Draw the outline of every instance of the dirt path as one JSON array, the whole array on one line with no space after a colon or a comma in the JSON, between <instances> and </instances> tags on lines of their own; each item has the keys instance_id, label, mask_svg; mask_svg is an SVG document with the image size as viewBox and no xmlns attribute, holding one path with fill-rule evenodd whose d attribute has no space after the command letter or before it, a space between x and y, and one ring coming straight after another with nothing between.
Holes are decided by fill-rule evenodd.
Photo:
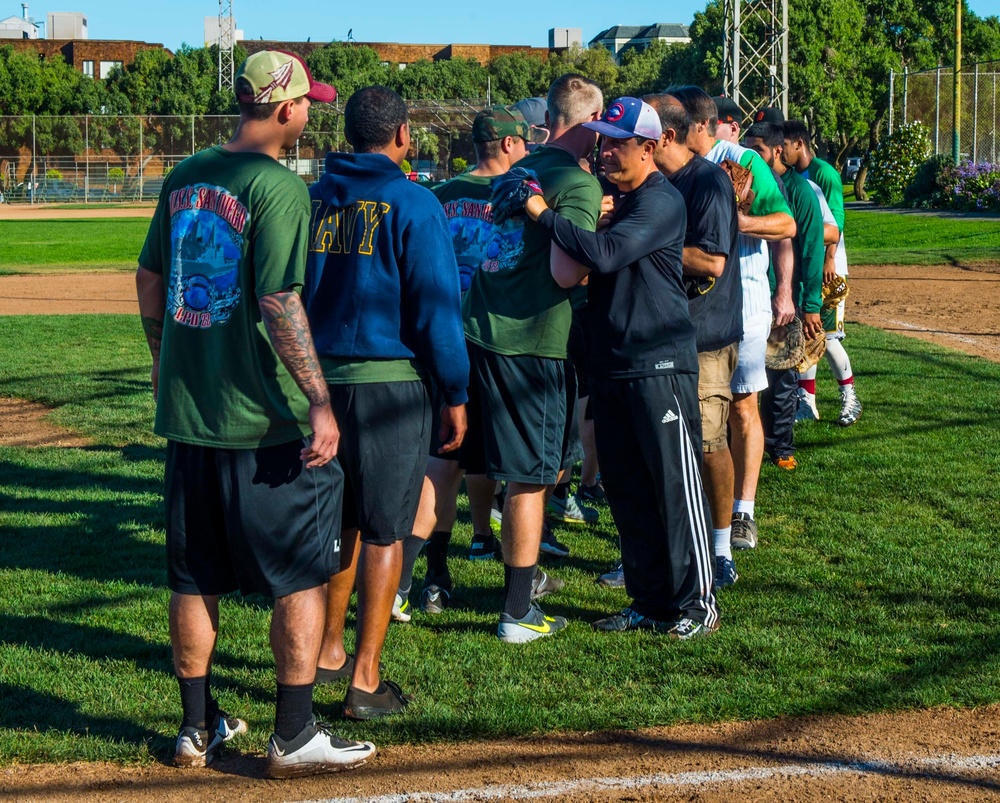
<instances>
[{"instance_id":1,"label":"dirt path","mask_svg":"<svg viewBox=\"0 0 1000 803\"><path fill-rule=\"evenodd\" d=\"M0 772L0 800L39 801L126 801L184 803L193 799L223 799L259 803L332 800L382 803L536 799L555 801L725 801L741 798L757 801L879 800L884 801L978 801L1000 797L1000 705L971 711L945 709L859 717L822 717L697 727L693 726L590 734L550 735L535 739L387 748L371 764L351 772L284 783L263 779L264 758L231 753L207 770L182 771L163 766L131 768L94 764L18 767Z\"/></svg>"},{"instance_id":2,"label":"dirt path","mask_svg":"<svg viewBox=\"0 0 1000 803\"><path fill-rule=\"evenodd\" d=\"M69 209L56 206L38 205L34 206L28 205L0 204L0 220L42 220L67 219L112 218L130 217L143 218L151 218L155 207L151 204L139 206L76 208Z\"/></svg>"},{"instance_id":3,"label":"dirt path","mask_svg":"<svg viewBox=\"0 0 1000 803\"><path fill-rule=\"evenodd\" d=\"M368 766L346 774L279 783L263 779L263 757L231 753L210 770L184 772L160 765L138 768L99 764L24 766L0 770L0 801L161 801L185 803L195 797L259 802L332 800L383 803L534 799L565 801L721 801L742 798L758 801L882 800L887 801L978 801L1000 797L1000 705L969 711L944 709L857 717L828 717L589 734L549 735L534 739L387 748ZM1000 309L992 301L1000 285L1000 268L912 267L854 267L847 318L1000 361ZM136 312L132 274L0 277L0 315L69 313ZM19 401L0 401L0 423L27 414L42 446L72 435L43 430L45 408L18 409ZM11 431L24 433L28 423L21 417Z\"/></svg>"},{"instance_id":4,"label":"dirt path","mask_svg":"<svg viewBox=\"0 0 1000 803\"><path fill-rule=\"evenodd\" d=\"M906 266L852 267L851 294L847 302L847 322L857 321L1000 361L1000 306L993 301L1000 288L1000 267ZM0 277L0 314L135 313L137 309L133 274L129 272L108 274L73 274L33 275Z\"/></svg>"}]
</instances>

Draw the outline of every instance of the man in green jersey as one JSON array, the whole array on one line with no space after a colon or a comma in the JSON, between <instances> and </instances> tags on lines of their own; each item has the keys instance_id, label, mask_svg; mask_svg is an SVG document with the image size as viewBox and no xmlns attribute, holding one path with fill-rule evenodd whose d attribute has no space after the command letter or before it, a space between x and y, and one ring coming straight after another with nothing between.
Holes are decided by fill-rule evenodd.
<instances>
[{"instance_id":1,"label":"man in green jersey","mask_svg":"<svg viewBox=\"0 0 1000 803\"><path fill-rule=\"evenodd\" d=\"M490 516L496 482L486 477L481 421L475 396L470 394L468 413L469 428L460 450L441 453L442 442L436 437L432 438L422 492L412 535L405 538L403 568L392 617L398 621L410 621L408 594L412 583L413 564L426 542L428 567L419 607L426 613L440 613L447 605L452 588L447 562L447 552L456 515L457 494L464 474L469 498L473 535L469 556L473 560L492 559L500 548L490 529ZM480 112L473 121L472 137L478 160L472 169L440 185L432 190L442 204L459 269L462 293L467 291L477 271L494 262L501 250L513 253L517 244L493 231L490 182L524 157L531 132L523 115L513 106L494 105ZM515 233L518 237L524 229L518 228Z\"/></svg>"},{"instance_id":2,"label":"man in green jersey","mask_svg":"<svg viewBox=\"0 0 1000 803\"><path fill-rule=\"evenodd\" d=\"M375 753L374 745L340 740L312 714L312 695L325 615L327 579L339 567L339 509L344 477L335 459L340 437L299 292L303 285L309 229L309 195L301 180L276 161L281 151L293 147L307 122L311 100L330 102L337 96L333 87L313 82L305 63L292 54L261 50L241 65L235 83L241 118L233 139L187 158L168 175L140 257L136 280L142 322L153 359L151 378L157 403L154 431L167 439L165 495L171 645L184 713L173 762L182 767L206 766L229 738L248 729L245 722L222 712L210 692L210 675L219 621L218 595L238 590L275 597L270 640L276 663L277 699L274 733L268 743L267 771L272 777L287 778L358 766Z\"/></svg>"},{"instance_id":3,"label":"man in green jersey","mask_svg":"<svg viewBox=\"0 0 1000 803\"><path fill-rule=\"evenodd\" d=\"M824 282L832 280L836 276L848 276L848 268L844 236L844 206L843 187L839 173L833 166L816 156L811 148L808 130L800 120L789 120L782 125L785 142L784 161L799 173L819 186L822 191L840 231L840 238L835 245L828 246L824 266ZM841 398L841 411L836 423L842 426L850 426L858 420L862 411L862 406L856 395L851 361L843 345L845 304L843 300L823 312L823 321L827 336L826 358L839 385ZM799 419L815 420L820 417L816 403L816 365L801 376L799 382Z\"/></svg>"},{"instance_id":4,"label":"man in green jersey","mask_svg":"<svg viewBox=\"0 0 1000 803\"><path fill-rule=\"evenodd\" d=\"M759 154L780 177L786 190L790 207L796 222L796 234L792 241L794 258L793 289L797 311L803 322L804 337L811 339L821 334L823 329L820 317L823 263L825 253L823 216L820 204L810 183L782 161L784 139L780 127L766 122L755 123L747 130L744 145ZM779 370L767 368L768 387L761 395L761 413L764 429L766 450L774 464L789 471L796 467L793 428L796 410L797 373L794 368Z\"/></svg>"},{"instance_id":5,"label":"man in green jersey","mask_svg":"<svg viewBox=\"0 0 1000 803\"><path fill-rule=\"evenodd\" d=\"M472 365L470 382L477 384L480 395L488 476L507 481L501 536L505 567L505 596L497 636L508 643L521 643L549 635L565 626L565 618L545 616L531 601L545 512L546 494L564 467L563 449L567 411L564 363L572 315L569 289L563 289L552 279L551 264L570 259L539 224L518 217L492 229L497 246L474 276L462 306ZM580 167L580 160L592 154L598 136L581 124L599 119L604 99L597 84L583 76L568 73L551 84L547 99L551 139L519 163L536 174L549 206L576 224L591 231L595 230L603 195L597 179Z\"/></svg>"}]
</instances>

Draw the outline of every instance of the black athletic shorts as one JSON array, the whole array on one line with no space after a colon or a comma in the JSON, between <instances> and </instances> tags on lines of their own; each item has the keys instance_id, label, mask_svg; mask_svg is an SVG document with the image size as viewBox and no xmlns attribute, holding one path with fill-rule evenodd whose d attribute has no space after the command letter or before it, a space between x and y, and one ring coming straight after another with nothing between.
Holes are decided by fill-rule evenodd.
<instances>
[{"instance_id":1,"label":"black athletic shorts","mask_svg":"<svg viewBox=\"0 0 1000 803\"><path fill-rule=\"evenodd\" d=\"M217 595L239 591L279 597L322 585L339 569L340 524L344 474L335 460L319 468L306 469L299 455L308 438L274 446L251 449L222 449L168 441L165 471L165 501L167 529L168 587L178 594Z\"/></svg>"},{"instance_id":2,"label":"black athletic shorts","mask_svg":"<svg viewBox=\"0 0 1000 803\"><path fill-rule=\"evenodd\" d=\"M571 327L567 345L568 357L575 367L577 382L577 399L589 398L590 392L590 378L589 371L590 349L590 329L588 317L588 306L573 310Z\"/></svg>"},{"instance_id":3,"label":"black athletic shorts","mask_svg":"<svg viewBox=\"0 0 1000 803\"><path fill-rule=\"evenodd\" d=\"M451 452L437 453L443 443L440 438L441 425L440 412L445 403L444 397L434 380L428 380L431 399L431 416L429 456L445 460L458 461L461 469L470 474L485 474L486 468L482 421L477 383L470 381L466 406L467 424L467 431L460 449Z\"/></svg>"},{"instance_id":4,"label":"black athletic shorts","mask_svg":"<svg viewBox=\"0 0 1000 803\"><path fill-rule=\"evenodd\" d=\"M563 438L561 468L569 469L583 458L583 450L579 435L579 419L576 413L578 396L578 376L575 366L571 360L567 359L563 363L565 374L565 381L566 413Z\"/></svg>"},{"instance_id":5,"label":"black athletic shorts","mask_svg":"<svg viewBox=\"0 0 1000 803\"><path fill-rule=\"evenodd\" d=\"M471 380L479 385L487 474L494 479L541 485L553 485L563 464L564 449L567 438L566 371L563 360L524 355L517 356L501 355L470 342Z\"/></svg>"},{"instance_id":6,"label":"black athletic shorts","mask_svg":"<svg viewBox=\"0 0 1000 803\"><path fill-rule=\"evenodd\" d=\"M411 534L421 493L427 460L427 445L430 439L431 407L427 385L422 381L411 381L358 384L329 385L332 405L341 433L338 457L345 474L343 530L360 529L362 542L383 545L393 544Z\"/></svg>"}]
</instances>

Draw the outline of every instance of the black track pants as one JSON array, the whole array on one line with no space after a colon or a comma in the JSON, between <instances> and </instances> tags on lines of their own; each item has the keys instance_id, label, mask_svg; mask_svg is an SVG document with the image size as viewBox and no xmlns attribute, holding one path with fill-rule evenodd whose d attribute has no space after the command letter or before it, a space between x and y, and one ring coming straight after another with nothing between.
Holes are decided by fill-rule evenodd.
<instances>
[{"instance_id":1,"label":"black track pants","mask_svg":"<svg viewBox=\"0 0 1000 803\"><path fill-rule=\"evenodd\" d=\"M710 516L700 474L701 454L701 426L696 373L617 380L592 379L591 389L598 452L609 505L620 534L626 588L636 612L667 623L685 616L712 626L718 622L718 611L712 585L714 562L709 542Z\"/></svg>"},{"instance_id":2,"label":"black track pants","mask_svg":"<svg viewBox=\"0 0 1000 803\"><path fill-rule=\"evenodd\" d=\"M782 371L767 369L768 388L761 393L761 416L765 438L765 449L771 458L793 455L795 451L793 430L797 406L797 372L793 369Z\"/></svg>"}]
</instances>

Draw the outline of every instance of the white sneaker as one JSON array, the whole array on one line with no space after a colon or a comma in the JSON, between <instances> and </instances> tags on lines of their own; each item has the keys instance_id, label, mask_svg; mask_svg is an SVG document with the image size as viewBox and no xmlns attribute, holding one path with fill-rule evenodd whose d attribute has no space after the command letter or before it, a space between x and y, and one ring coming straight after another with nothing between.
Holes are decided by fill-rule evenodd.
<instances>
[{"instance_id":1,"label":"white sneaker","mask_svg":"<svg viewBox=\"0 0 1000 803\"><path fill-rule=\"evenodd\" d=\"M267 775L272 778L287 779L350 769L366 763L377 751L371 742L356 742L342 739L333 734L330 726L313 718L298 736L287 742L272 734L267 747Z\"/></svg>"},{"instance_id":2,"label":"white sneaker","mask_svg":"<svg viewBox=\"0 0 1000 803\"><path fill-rule=\"evenodd\" d=\"M841 403L842 403L840 415L836 423L841 426L849 426L853 424L860 418L862 411L862 405L858 399L853 385L844 385L841 390Z\"/></svg>"},{"instance_id":3,"label":"white sneaker","mask_svg":"<svg viewBox=\"0 0 1000 803\"><path fill-rule=\"evenodd\" d=\"M815 421L820 420L820 415L816 403L816 398L815 394L810 393L801 388L798 391L798 404L794 421L811 420Z\"/></svg>"},{"instance_id":4,"label":"white sneaker","mask_svg":"<svg viewBox=\"0 0 1000 803\"><path fill-rule=\"evenodd\" d=\"M391 614L392 620L402 622L409 622L411 619L410 605L408 597L404 598L400 593L396 593Z\"/></svg>"}]
</instances>

